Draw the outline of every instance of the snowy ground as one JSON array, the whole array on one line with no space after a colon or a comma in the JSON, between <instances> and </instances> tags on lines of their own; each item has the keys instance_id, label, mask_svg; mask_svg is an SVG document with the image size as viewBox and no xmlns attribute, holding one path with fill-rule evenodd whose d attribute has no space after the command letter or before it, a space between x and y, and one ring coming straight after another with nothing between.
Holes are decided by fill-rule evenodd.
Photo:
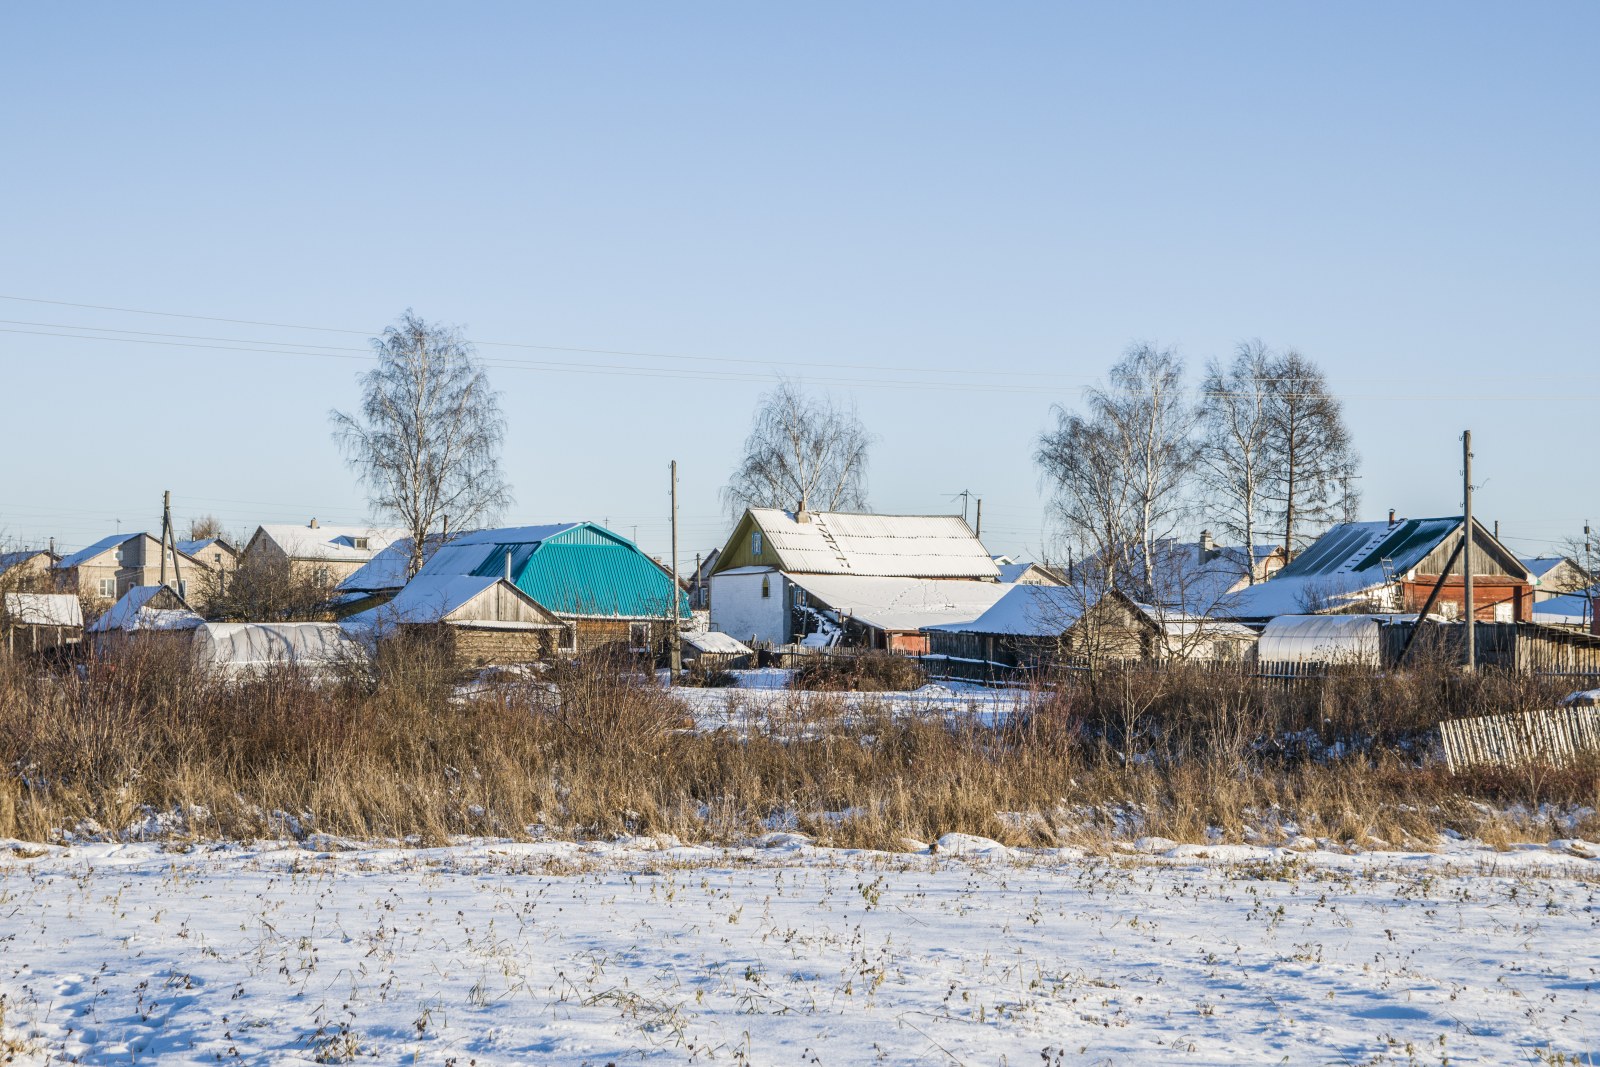
<instances>
[{"instance_id":1,"label":"snowy ground","mask_svg":"<svg viewBox=\"0 0 1600 1067\"><path fill-rule=\"evenodd\" d=\"M1016 852L979 839L948 837L932 855L815 850L793 835L774 835L754 847L728 851L637 841L617 845L466 843L440 850L313 850L284 843L171 851L150 843L49 848L0 842L0 1053L22 1049L19 1062L192 1063L624 1064L633 1062L1066 1064L1071 1063L1600 1063L1600 863L1595 846L1566 841L1502 854L1458 845L1439 854L1340 854L1142 842L1141 851L1101 858L1070 851Z\"/></svg>"},{"instance_id":2,"label":"snowy ground","mask_svg":"<svg viewBox=\"0 0 1600 1067\"><path fill-rule=\"evenodd\" d=\"M964 720L987 726L1028 709L1034 695L1025 690L992 687L957 681L932 682L914 691L880 692L845 692L788 690L792 670L768 668L730 672L739 680L737 687L719 688L678 687L673 693L688 705L699 729L752 729L766 727L772 720L814 705L853 711L865 707L891 708L897 714Z\"/></svg>"}]
</instances>

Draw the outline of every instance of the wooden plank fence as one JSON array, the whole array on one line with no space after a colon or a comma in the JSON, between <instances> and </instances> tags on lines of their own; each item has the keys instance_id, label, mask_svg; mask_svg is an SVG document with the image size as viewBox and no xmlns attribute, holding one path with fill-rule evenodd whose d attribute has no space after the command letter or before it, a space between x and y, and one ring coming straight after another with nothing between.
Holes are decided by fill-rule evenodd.
<instances>
[{"instance_id":1,"label":"wooden plank fence","mask_svg":"<svg viewBox=\"0 0 1600 1067\"><path fill-rule=\"evenodd\" d=\"M1600 752L1600 708L1575 706L1475 718L1444 721L1439 727L1448 766L1452 773L1473 766L1515 767L1533 763L1560 765L1572 762L1581 755Z\"/></svg>"}]
</instances>

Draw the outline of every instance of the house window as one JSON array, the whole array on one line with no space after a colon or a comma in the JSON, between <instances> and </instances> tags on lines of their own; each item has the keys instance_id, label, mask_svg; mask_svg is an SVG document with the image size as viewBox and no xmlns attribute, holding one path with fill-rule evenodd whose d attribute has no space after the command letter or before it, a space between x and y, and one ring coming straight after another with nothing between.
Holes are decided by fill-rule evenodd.
<instances>
[{"instance_id":1,"label":"house window","mask_svg":"<svg viewBox=\"0 0 1600 1067\"><path fill-rule=\"evenodd\" d=\"M761 584L761 595L763 599L770 598L770 582L769 577L764 575Z\"/></svg>"},{"instance_id":2,"label":"house window","mask_svg":"<svg viewBox=\"0 0 1600 1067\"><path fill-rule=\"evenodd\" d=\"M115 599L117 591L117 582L115 578L102 578L98 580L98 592L101 597Z\"/></svg>"},{"instance_id":3,"label":"house window","mask_svg":"<svg viewBox=\"0 0 1600 1067\"><path fill-rule=\"evenodd\" d=\"M651 642L651 627L649 623L641 622L630 623L630 645L634 651L649 651Z\"/></svg>"},{"instance_id":4,"label":"house window","mask_svg":"<svg viewBox=\"0 0 1600 1067\"><path fill-rule=\"evenodd\" d=\"M362 550L366 550L368 547L368 538L364 537L355 537L352 539L354 548Z\"/></svg>"},{"instance_id":5,"label":"house window","mask_svg":"<svg viewBox=\"0 0 1600 1067\"><path fill-rule=\"evenodd\" d=\"M187 600L187 579L180 579L177 584L177 590L179 597Z\"/></svg>"},{"instance_id":6,"label":"house window","mask_svg":"<svg viewBox=\"0 0 1600 1067\"><path fill-rule=\"evenodd\" d=\"M751 538L751 549L753 557L762 555L762 534L760 530L752 531Z\"/></svg>"}]
</instances>

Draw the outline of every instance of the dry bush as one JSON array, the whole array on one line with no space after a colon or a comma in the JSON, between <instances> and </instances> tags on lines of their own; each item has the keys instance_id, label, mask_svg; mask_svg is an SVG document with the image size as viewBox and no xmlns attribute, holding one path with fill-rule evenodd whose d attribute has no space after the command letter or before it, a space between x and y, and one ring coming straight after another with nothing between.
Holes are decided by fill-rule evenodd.
<instances>
[{"instance_id":1,"label":"dry bush","mask_svg":"<svg viewBox=\"0 0 1600 1067\"><path fill-rule=\"evenodd\" d=\"M1420 757L1424 726L1446 712L1509 710L1549 701L1548 685L1503 674L1342 675L1281 686L1219 671L1174 670L1164 679L1108 673L1062 681L1027 711L987 725L975 715L912 715L877 699L793 691L775 705L731 690L730 729L697 733L677 697L653 684L629 659L588 658L465 701L457 696L449 663L423 643L381 655L376 667L329 679L282 670L230 683L195 670L181 644L139 640L64 672L0 661L0 836L46 841L61 834L136 831L204 838L324 834L436 843L454 836L673 834L689 840L734 841L771 829L800 828L829 843L894 849L952 832L979 834L1015 844L1098 843L1147 833L1184 840L1287 842L1300 835L1343 842L1427 845L1444 829L1505 841L1520 832L1594 837L1594 825L1539 823L1550 811L1600 808L1600 766L1453 775Z\"/></svg>"},{"instance_id":2,"label":"dry bush","mask_svg":"<svg viewBox=\"0 0 1600 1067\"><path fill-rule=\"evenodd\" d=\"M869 692L901 692L915 689L926 683L926 676L916 661L904 655L880 650L866 650L852 653L820 653L804 661L791 680L791 687L806 690Z\"/></svg>"}]
</instances>

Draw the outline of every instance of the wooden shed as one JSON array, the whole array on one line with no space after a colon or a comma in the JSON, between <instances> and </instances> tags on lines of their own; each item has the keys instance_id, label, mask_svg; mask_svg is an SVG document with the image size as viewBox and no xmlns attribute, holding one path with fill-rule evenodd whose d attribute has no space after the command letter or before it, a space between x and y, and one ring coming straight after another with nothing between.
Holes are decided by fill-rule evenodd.
<instances>
[{"instance_id":1,"label":"wooden shed","mask_svg":"<svg viewBox=\"0 0 1600 1067\"><path fill-rule=\"evenodd\" d=\"M2 622L5 634L5 646L8 652L38 652L82 641L84 621L78 597L68 594L23 593L12 592L4 594Z\"/></svg>"},{"instance_id":2,"label":"wooden shed","mask_svg":"<svg viewBox=\"0 0 1600 1067\"><path fill-rule=\"evenodd\" d=\"M344 620L347 630L379 640L432 628L435 636L447 642L453 662L463 670L541 661L553 657L562 644L567 627L560 618L511 582L499 577L463 575L418 575L390 602Z\"/></svg>"}]
</instances>

